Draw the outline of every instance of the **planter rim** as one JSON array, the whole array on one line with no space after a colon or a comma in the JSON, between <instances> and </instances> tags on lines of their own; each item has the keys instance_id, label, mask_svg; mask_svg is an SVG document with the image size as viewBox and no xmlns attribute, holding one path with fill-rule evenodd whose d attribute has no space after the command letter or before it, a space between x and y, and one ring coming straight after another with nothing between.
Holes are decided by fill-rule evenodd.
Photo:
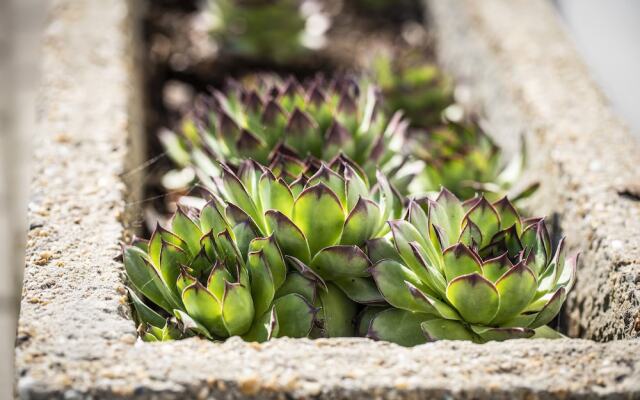
<instances>
[{"instance_id":1,"label":"planter rim","mask_svg":"<svg viewBox=\"0 0 640 400\"><path fill-rule=\"evenodd\" d=\"M264 344L246 343L235 337L221 344L195 338L171 343L144 343L137 341L127 302L119 245L130 233L127 228L136 226L143 201L140 190L145 168L140 141L142 137L141 91L135 45L138 20L131 1L54 0L44 45L41 126L35 134L24 289L16 350L17 395L28 399L49 398L310 398L345 399L444 397L476 398L575 397L640 397L640 339L622 340L603 343L580 339L546 340L518 340L480 345L446 341L409 348L358 338L311 340L278 339ZM454 10L469 7L468 1L448 2Z\"/></svg>"}]
</instances>

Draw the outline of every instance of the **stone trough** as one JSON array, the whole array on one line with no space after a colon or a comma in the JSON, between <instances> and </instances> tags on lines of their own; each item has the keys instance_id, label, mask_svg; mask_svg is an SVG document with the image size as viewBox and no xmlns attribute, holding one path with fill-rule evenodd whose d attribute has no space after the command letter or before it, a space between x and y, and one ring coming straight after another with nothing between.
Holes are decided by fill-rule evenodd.
<instances>
[{"instance_id":1,"label":"stone trough","mask_svg":"<svg viewBox=\"0 0 640 400\"><path fill-rule=\"evenodd\" d=\"M564 318L569 335L581 339L545 340L519 340L481 345L445 341L409 348L363 339L300 340L280 339L260 345L233 339L221 344L194 339L165 343L138 343L126 296L119 244L138 227L143 173L141 83L137 58L139 21L130 1L57 0L53 2L45 42L40 129L35 134L24 289L16 352L16 391L21 398L136 398L287 399L548 398L640 398L640 179L640 147L615 116L576 55L549 3L542 0L428 1L430 21L437 37L439 61L474 95L469 99L483 110L497 139L508 148L515 148L519 131L526 135L530 158L529 177L543 180L541 189L531 203L536 213L554 216L573 249L583 249L576 288L568 300Z\"/></svg>"}]
</instances>

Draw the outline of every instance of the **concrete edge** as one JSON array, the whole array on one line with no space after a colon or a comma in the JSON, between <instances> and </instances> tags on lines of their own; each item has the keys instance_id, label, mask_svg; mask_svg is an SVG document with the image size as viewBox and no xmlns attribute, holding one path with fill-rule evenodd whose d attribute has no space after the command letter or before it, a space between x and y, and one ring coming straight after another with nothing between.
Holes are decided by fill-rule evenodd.
<instances>
[{"instance_id":1,"label":"concrete edge","mask_svg":"<svg viewBox=\"0 0 640 400\"><path fill-rule=\"evenodd\" d=\"M510 150L516 148L520 133L524 133L528 145L530 165L526 176L531 180L542 180L542 187L529 206L536 214L549 216L557 221L573 250L580 250L582 257L576 286L567 303L567 327L570 334L600 341L640 336L640 147L626 126L620 122L574 49L551 3L545 0L483 1L460 0L449 2L431 0L427 2L437 39L439 60L474 96L470 101L484 111L495 138Z\"/></svg>"},{"instance_id":2,"label":"concrete edge","mask_svg":"<svg viewBox=\"0 0 640 400\"><path fill-rule=\"evenodd\" d=\"M471 343L439 342L407 349L392 344L361 339L302 340L280 339L261 345L245 343L236 338L218 344L194 338L172 343L144 343L136 341L134 326L128 317L121 264L115 260L120 253L118 243L131 223L127 209L134 206L137 194L129 192L124 182L136 164L136 147L132 141L141 134L135 118L136 98L131 92L136 86L128 40L136 25L131 23L130 1L104 3L87 0L56 0L53 5L45 42L42 125L35 138L34 171L29 215L31 226L26 260L25 285L16 354L18 395L24 399L79 398L167 398L264 399L309 398L344 399L451 397L462 398L559 398L640 397L640 344L636 341L618 341L602 344L584 340L525 340L475 345Z\"/></svg>"}]
</instances>

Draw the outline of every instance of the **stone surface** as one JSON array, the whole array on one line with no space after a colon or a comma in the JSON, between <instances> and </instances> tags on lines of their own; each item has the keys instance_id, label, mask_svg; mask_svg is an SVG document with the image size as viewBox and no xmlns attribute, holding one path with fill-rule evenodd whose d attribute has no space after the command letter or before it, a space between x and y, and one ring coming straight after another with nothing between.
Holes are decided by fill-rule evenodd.
<instances>
[{"instance_id":1,"label":"stone surface","mask_svg":"<svg viewBox=\"0 0 640 400\"><path fill-rule=\"evenodd\" d=\"M108 398L315 399L522 398L640 398L640 345L636 339L599 343L580 339L515 341L477 345L471 343L441 342L406 349L392 344L360 339L304 340L279 339L262 345L245 343L236 338L220 344L194 338L172 343L144 343L136 341L134 326L128 315L118 243L128 235L125 227L135 226L140 185L132 184L144 169L137 141L141 136L133 50L129 39L135 38L129 1L55 0L45 41L44 80L41 111L43 127L35 136L34 178L31 184L30 221L24 291L16 354L18 395L24 399L77 398ZM463 2L450 2L454 10Z\"/></svg>"},{"instance_id":2,"label":"stone surface","mask_svg":"<svg viewBox=\"0 0 640 400\"><path fill-rule=\"evenodd\" d=\"M429 1L439 45L439 59L474 95L472 101L484 111L496 138L513 150L522 132L527 140L530 163L528 178L542 181L541 189L531 202L531 208L539 215L557 216L561 233L566 235L571 248L582 252L577 284L567 303L567 327L570 334L600 341L640 337L640 168L640 145L617 117L576 53L551 5L546 1L463 0L451 2Z\"/></svg>"}]
</instances>

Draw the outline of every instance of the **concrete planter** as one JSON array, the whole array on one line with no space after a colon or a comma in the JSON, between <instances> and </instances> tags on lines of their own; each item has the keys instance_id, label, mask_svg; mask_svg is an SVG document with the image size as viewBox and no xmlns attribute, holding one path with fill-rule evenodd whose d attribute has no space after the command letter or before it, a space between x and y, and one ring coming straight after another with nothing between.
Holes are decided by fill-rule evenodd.
<instances>
[{"instance_id":1,"label":"concrete planter","mask_svg":"<svg viewBox=\"0 0 640 400\"><path fill-rule=\"evenodd\" d=\"M569 331L586 339L512 341L482 345L443 341L409 349L363 339L299 340L281 339L257 346L234 339L220 344L194 339L171 343L138 344L128 310L118 243L136 226L142 175L140 86L135 57L137 19L129 1L57 0L54 5L45 43L41 128L35 136L25 285L17 344L17 391L21 398L312 398L343 399L456 397L461 398L640 398L640 277L640 229L637 193L639 150L629 133L614 117L574 53L546 1L460 0L428 3L439 40L440 59L459 78L472 87L502 142L509 146L515 127L527 132L532 156L531 175L545 180L534 202L535 211L556 215L573 247L585 249L577 287L568 304Z\"/></svg>"}]
</instances>

